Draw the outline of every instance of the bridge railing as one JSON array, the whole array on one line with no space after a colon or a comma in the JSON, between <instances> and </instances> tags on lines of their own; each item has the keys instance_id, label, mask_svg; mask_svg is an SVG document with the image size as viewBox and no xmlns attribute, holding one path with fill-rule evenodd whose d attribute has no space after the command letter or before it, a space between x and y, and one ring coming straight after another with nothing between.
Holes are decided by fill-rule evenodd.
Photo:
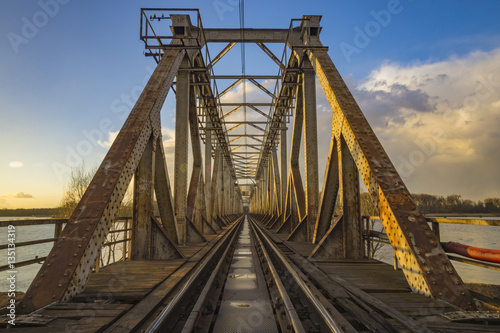
<instances>
[{"instance_id":1,"label":"bridge railing","mask_svg":"<svg viewBox=\"0 0 500 333\"><path fill-rule=\"evenodd\" d=\"M96 263L95 269L106 266L117 261L128 259L130 253L131 231L131 217L118 217L115 221L112 229L108 234L99 258ZM34 227L32 232L39 237L28 241L18 242L15 238L13 244L15 245L16 253L21 253L16 249L28 246L34 246L49 243L55 244L68 219L48 218L50 219L24 219L0 221L0 230L11 226L15 228L22 227ZM15 262L15 267L21 267L29 265L42 263L46 258L46 256L39 256L35 255L34 257ZM46 232L40 232L36 230L36 226L42 225L53 225L53 237L48 237ZM9 244L2 241L0 245L0 254L6 257L9 249ZM9 265L0 265L0 272L9 270Z\"/></svg>"},{"instance_id":2,"label":"bridge railing","mask_svg":"<svg viewBox=\"0 0 500 333\"><path fill-rule=\"evenodd\" d=\"M468 225L483 226L500 226L500 217L494 217L486 219L481 217L455 216L448 216L426 215L425 217L428 223L430 223L431 227L439 241L441 241L441 237L440 224L446 224ZM370 259L380 247L382 245L391 245L385 232L373 230L376 221L380 221L380 216L363 216L362 218L364 230L364 235L366 254ZM489 269L500 271L500 264L498 263L470 258L452 253L447 253L448 259ZM394 268L397 269L398 265L396 257L394 255Z\"/></svg>"}]
</instances>

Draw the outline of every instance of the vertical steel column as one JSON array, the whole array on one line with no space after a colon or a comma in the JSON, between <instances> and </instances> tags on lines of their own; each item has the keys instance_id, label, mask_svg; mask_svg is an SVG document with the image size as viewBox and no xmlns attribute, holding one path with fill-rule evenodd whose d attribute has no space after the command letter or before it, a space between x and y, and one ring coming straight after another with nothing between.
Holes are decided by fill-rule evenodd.
<instances>
[{"instance_id":1,"label":"vertical steel column","mask_svg":"<svg viewBox=\"0 0 500 333\"><path fill-rule=\"evenodd\" d=\"M174 205L165 157L161 135L157 137L155 164L155 192L162 224L166 231L169 237L175 245L179 244L175 218L175 210Z\"/></svg>"},{"instance_id":2,"label":"vertical steel column","mask_svg":"<svg viewBox=\"0 0 500 333\"><path fill-rule=\"evenodd\" d=\"M219 145L217 146L215 151L214 162L214 166L213 170L212 181L211 196L213 200L209 203L212 207L212 218L216 219L219 215L220 211L219 188L220 187L219 180L219 176L220 170L219 172L220 162L220 154L221 154Z\"/></svg>"},{"instance_id":3,"label":"vertical steel column","mask_svg":"<svg viewBox=\"0 0 500 333\"><path fill-rule=\"evenodd\" d=\"M222 169L222 177L221 181L222 187L221 186L222 193L221 198L222 196L222 203L221 207L222 207L221 211L221 215L226 215L227 205L228 201L227 196L229 190L227 186L227 167L226 162L224 158L222 158L222 163L221 161Z\"/></svg>"},{"instance_id":4,"label":"vertical steel column","mask_svg":"<svg viewBox=\"0 0 500 333\"><path fill-rule=\"evenodd\" d=\"M176 219L179 235L179 243L183 245L186 241L186 219L188 170L188 137L189 133L188 128L189 98L190 81L189 77L189 73L186 68L187 62L187 58L185 58L181 67L177 73L176 98L175 155L174 180L174 197L176 213Z\"/></svg>"},{"instance_id":5,"label":"vertical steel column","mask_svg":"<svg viewBox=\"0 0 500 333\"><path fill-rule=\"evenodd\" d=\"M198 180L197 193L195 203L195 209L193 217L193 221L196 227L200 233L204 234L204 225L202 217L203 213L202 212L203 198L201 197L205 194L204 192L203 175L200 171L200 173L198 173L199 182Z\"/></svg>"},{"instance_id":6,"label":"vertical steel column","mask_svg":"<svg viewBox=\"0 0 500 333\"><path fill-rule=\"evenodd\" d=\"M205 139L205 170L204 174L205 178L206 206L207 211L206 212L207 219L209 223L213 226L212 215L212 179L211 175L212 171L212 130L206 130ZM211 127L211 122L207 114L206 119L206 126L207 128Z\"/></svg>"},{"instance_id":7,"label":"vertical steel column","mask_svg":"<svg viewBox=\"0 0 500 333\"><path fill-rule=\"evenodd\" d=\"M274 182L275 192L274 196L275 200L275 210L279 216L282 209L281 200L281 195L280 174L278 162L277 151L276 147L273 147L272 153L273 163Z\"/></svg>"},{"instance_id":8,"label":"vertical steel column","mask_svg":"<svg viewBox=\"0 0 500 333\"><path fill-rule=\"evenodd\" d=\"M222 152L220 150L218 157L219 162L218 163L217 182L216 195L218 202L218 215L220 216L224 214L223 208L224 210L223 203L224 187L223 178L224 180L223 168L224 158L223 160Z\"/></svg>"},{"instance_id":9,"label":"vertical steel column","mask_svg":"<svg viewBox=\"0 0 500 333\"><path fill-rule=\"evenodd\" d=\"M259 208L260 214L264 214L264 201L264 188L265 166L264 168L264 172L262 172L261 179L260 177L258 186L259 198L259 204L260 210Z\"/></svg>"},{"instance_id":10,"label":"vertical steel column","mask_svg":"<svg viewBox=\"0 0 500 333\"><path fill-rule=\"evenodd\" d=\"M312 242L314 233L319 202L318 157L317 130L316 97L316 79L315 72L308 58L304 58L303 65L303 87L304 121L304 143L305 165L305 171L306 175L305 179L306 191L306 209L308 218L307 221L307 240Z\"/></svg>"},{"instance_id":11,"label":"vertical steel column","mask_svg":"<svg viewBox=\"0 0 500 333\"><path fill-rule=\"evenodd\" d=\"M288 177L287 170L288 172L287 165L287 144L286 129L282 129L280 136L280 155L281 177L281 207L282 219L281 224L285 221L287 215L285 211L286 203L287 183ZM283 119L282 127L285 128L286 124L285 119Z\"/></svg>"},{"instance_id":12,"label":"vertical steel column","mask_svg":"<svg viewBox=\"0 0 500 333\"><path fill-rule=\"evenodd\" d=\"M195 90L192 86L189 92L189 123L193 161L192 173L187 196L187 206L186 215L200 232L203 228L201 219L195 218L200 215L201 206L199 206L198 196L203 190L199 189L202 179L201 175L202 173L203 163L199 133L199 129L197 109Z\"/></svg>"},{"instance_id":13,"label":"vertical steel column","mask_svg":"<svg viewBox=\"0 0 500 333\"><path fill-rule=\"evenodd\" d=\"M363 259L364 250L361 220L360 207L359 173L355 162L343 137L342 136L341 143L342 184L343 190L343 216L342 220L343 228L344 257L351 259Z\"/></svg>"},{"instance_id":14,"label":"vertical steel column","mask_svg":"<svg viewBox=\"0 0 500 333\"><path fill-rule=\"evenodd\" d=\"M292 141L290 151L290 166L292 190L295 198L291 204L297 207L298 218L300 222L306 215L306 204L305 195L300 172L299 165L300 147L301 143L303 122L304 118L303 96L302 84L297 87L295 106L295 112L293 124Z\"/></svg>"},{"instance_id":15,"label":"vertical steel column","mask_svg":"<svg viewBox=\"0 0 500 333\"><path fill-rule=\"evenodd\" d=\"M152 229L151 219L154 184L153 185L154 163L153 136L151 136L145 149L136 171L134 179L133 214L131 249L131 260L150 260L152 233Z\"/></svg>"},{"instance_id":16,"label":"vertical steel column","mask_svg":"<svg viewBox=\"0 0 500 333\"><path fill-rule=\"evenodd\" d=\"M269 160L267 160L264 174L264 185L265 189L264 196L264 205L266 212L268 215L271 207L271 203L270 188L269 190L271 179L270 181L269 173L270 169L269 164Z\"/></svg>"},{"instance_id":17,"label":"vertical steel column","mask_svg":"<svg viewBox=\"0 0 500 333\"><path fill-rule=\"evenodd\" d=\"M323 189L321 195L320 205L317 218L316 225L315 234L313 239L313 243L318 243L327 233L330 227L334 211L338 193L340 176L339 175L339 153L338 142L333 134L332 136L323 185Z\"/></svg>"}]
</instances>

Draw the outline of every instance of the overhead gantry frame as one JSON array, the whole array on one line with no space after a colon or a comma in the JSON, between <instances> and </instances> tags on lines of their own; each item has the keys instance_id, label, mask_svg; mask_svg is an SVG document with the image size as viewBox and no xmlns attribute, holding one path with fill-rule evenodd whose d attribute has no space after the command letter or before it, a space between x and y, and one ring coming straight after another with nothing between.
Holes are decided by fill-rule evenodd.
<instances>
[{"instance_id":1,"label":"overhead gantry frame","mask_svg":"<svg viewBox=\"0 0 500 333\"><path fill-rule=\"evenodd\" d=\"M412 290L433 297L440 298L464 309L474 309L472 299L421 213L417 210L411 196L320 41L320 16L307 16L293 21L288 29L203 29L198 11L194 11L197 21L193 26L190 16L167 9L142 9L141 14L141 38L145 43L146 55L154 57L158 65L76 209L27 292L20 311L30 312L57 301L66 301L84 289L127 189L133 178L134 202L131 260L163 260L183 257L177 247L187 242L203 242L205 234L215 233L227 226L234 214L242 213L244 204L268 226L279 233L288 234L288 241L313 242L316 246L310 257L336 259L343 258L360 259L365 255L361 224L359 176L368 189L399 262ZM214 66L238 43L256 43L278 67L278 75L259 76L215 75ZM323 89L333 111L331 142L323 185L319 192L316 93L317 79ZM176 125L173 197L168 173L161 131L160 112L167 95L175 84L176 101ZM254 85L272 100L268 103L237 102L224 104L220 98L245 80ZM161 24L164 19L171 22L171 34L159 35L153 28L154 22ZM231 121L231 116L240 112L252 112L262 120ZM227 43L218 55L211 59L206 46L210 43ZM267 47L268 43L281 43L286 46L281 60ZM305 161L305 177L303 182L299 160L302 141ZM293 118L290 153L287 148L287 124ZM278 80L274 92L265 87L261 81L267 79ZM233 80L222 92L218 93L217 84L221 80ZM336 202L340 201L341 215L333 216ZM258 131L238 133L237 128L249 127ZM192 149L193 163L188 164L188 149Z\"/></svg>"}]
</instances>

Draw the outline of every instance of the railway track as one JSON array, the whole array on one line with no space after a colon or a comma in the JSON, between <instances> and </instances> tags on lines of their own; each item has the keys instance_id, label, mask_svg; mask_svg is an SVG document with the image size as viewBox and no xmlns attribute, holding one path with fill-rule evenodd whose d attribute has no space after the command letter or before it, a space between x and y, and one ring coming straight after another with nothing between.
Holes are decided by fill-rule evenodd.
<instances>
[{"instance_id":1,"label":"railway track","mask_svg":"<svg viewBox=\"0 0 500 333\"><path fill-rule=\"evenodd\" d=\"M464 312L442 301L430 299L410 292L409 288L401 285L405 280L402 274L383 264L368 260L361 261L339 260L321 261L309 260L304 257L304 244L285 241L267 227L265 218L260 222L257 216L227 217L227 227L207 244L197 248L187 244L184 250L190 250L192 254L181 260L152 263L126 262L98 273L90 289L71 302L53 305L32 316L24 318L20 327L23 331L50 332L69 330L80 331L86 324L84 331L113 332L320 332L498 332L498 314L486 311L470 313ZM106 299L94 294L94 290L103 290L107 285L109 294ZM135 296L148 282L151 289L139 298ZM134 281L129 273L141 271L142 279Z\"/></svg>"},{"instance_id":2,"label":"railway track","mask_svg":"<svg viewBox=\"0 0 500 333\"><path fill-rule=\"evenodd\" d=\"M365 301L330 280L326 281L320 273L283 243L275 241L265 228L250 217L244 217L221 242L209 258L206 258L183 286L174 296L168 299L164 308L156 313L153 319L143 326L144 332L321 332L430 332L410 318L397 313L400 317L395 319L389 314L378 311Z\"/></svg>"}]
</instances>

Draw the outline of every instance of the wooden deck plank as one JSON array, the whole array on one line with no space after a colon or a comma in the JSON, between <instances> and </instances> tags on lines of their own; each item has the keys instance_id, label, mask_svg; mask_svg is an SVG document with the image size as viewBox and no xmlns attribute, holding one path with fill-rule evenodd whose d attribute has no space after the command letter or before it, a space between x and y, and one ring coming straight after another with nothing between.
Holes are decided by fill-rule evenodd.
<instances>
[{"instance_id":1,"label":"wooden deck plank","mask_svg":"<svg viewBox=\"0 0 500 333\"><path fill-rule=\"evenodd\" d=\"M205 246L191 256L182 266L156 287L153 291L140 301L129 311L122 316L105 331L108 332L124 332L133 331L142 324L146 317L150 315L155 309L155 307L169 297L171 297L170 293L193 269L197 264L230 229L226 228Z\"/></svg>"},{"instance_id":2,"label":"wooden deck plank","mask_svg":"<svg viewBox=\"0 0 500 333\"><path fill-rule=\"evenodd\" d=\"M122 314L124 310L115 309L111 310L99 310L99 311L87 309L88 310L52 310L48 309L48 310L43 311L44 315L53 316L59 318L78 319L87 317L91 318L92 317L116 317Z\"/></svg>"},{"instance_id":3,"label":"wooden deck plank","mask_svg":"<svg viewBox=\"0 0 500 333\"><path fill-rule=\"evenodd\" d=\"M179 251L183 254L184 257L188 259L192 257L206 245L208 244L207 242L203 242L201 243L189 244L189 243L183 246L178 246Z\"/></svg>"},{"instance_id":4,"label":"wooden deck plank","mask_svg":"<svg viewBox=\"0 0 500 333\"><path fill-rule=\"evenodd\" d=\"M75 323L69 324L66 327L66 332L88 333L100 331L104 328L108 327L113 321L114 321L115 317L86 317L88 318L83 318L79 320Z\"/></svg>"},{"instance_id":5,"label":"wooden deck plank","mask_svg":"<svg viewBox=\"0 0 500 333\"><path fill-rule=\"evenodd\" d=\"M387 265L383 265L366 263L362 264L326 263L318 263L317 266L327 274L337 275L350 282L359 288L364 290L407 291L411 291L402 272L393 270L391 266Z\"/></svg>"},{"instance_id":6,"label":"wooden deck plank","mask_svg":"<svg viewBox=\"0 0 500 333\"><path fill-rule=\"evenodd\" d=\"M285 244L292 248L293 250L299 254L304 257L307 257L311 254L315 247L315 245L311 243L305 242L299 242L285 241Z\"/></svg>"},{"instance_id":7,"label":"wooden deck plank","mask_svg":"<svg viewBox=\"0 0 500 333\"><path fill-rule=\"evenodd\" d=\"M92 274L84 291L80 294L74 297L72 301L90 301L94 299L124 301L128 301L139 300L146 296L151 290L169 276L185 262L185 259L175 259L177 260L159 261L132 261L118 262L103 268L98 272Z\"/></svg>"}]
</instances>

